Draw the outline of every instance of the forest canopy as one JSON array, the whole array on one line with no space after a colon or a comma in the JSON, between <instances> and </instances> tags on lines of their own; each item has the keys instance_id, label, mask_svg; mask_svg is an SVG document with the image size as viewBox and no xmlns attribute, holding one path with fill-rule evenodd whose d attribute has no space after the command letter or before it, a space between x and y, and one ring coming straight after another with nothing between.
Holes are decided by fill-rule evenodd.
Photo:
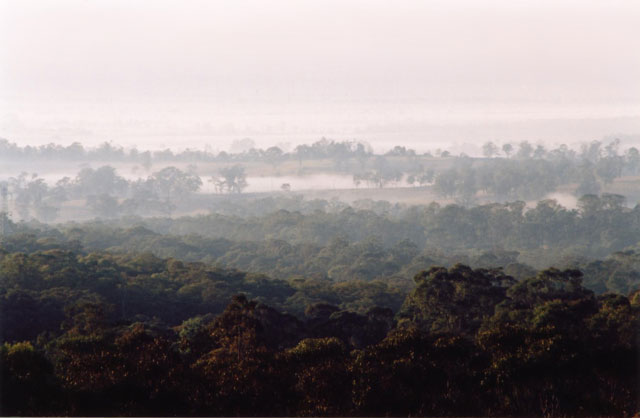
<instances>
[{"instance_id":1,"label":"forest canopy","mask_svg":"<svg viewBox=\"0 0 640 418\"><path fill-rule=\"evenodd\" d=\"M394 302L388 290L373 282L335 284L297 279L290 282L144 254L133 256L76 251L41 240L22 243L24 252L4 249L0 260L2 331L2 413L8 415L177 415L248 415L259 409L266 415L528 415L532 414L625 415L637 410L637 334L640 305L639 291L626 295L610 293L598 296L583 286L581 271L549 269L519 281L497 269L475 269L459 264L448 269L436 266L415 275L416 288Z\"/></svg>"}]
</instances>

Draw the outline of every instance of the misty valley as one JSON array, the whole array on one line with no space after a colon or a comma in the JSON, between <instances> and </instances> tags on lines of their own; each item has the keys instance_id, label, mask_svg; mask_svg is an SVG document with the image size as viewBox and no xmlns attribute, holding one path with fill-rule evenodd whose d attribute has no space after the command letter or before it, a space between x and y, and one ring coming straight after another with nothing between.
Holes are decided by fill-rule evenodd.
<instances>
[{"instance_id":1,"label":"misty valley","mask_svg":"<svg viewBox=\"0 0 640 418\"><path fill-rule=\"evenodd\" d=\"M0 416L149 417L640 417L640 2L636 0L365 0L0 0Z\"/></svg>"},{"instance_id":2,"label":"misty valley","mask_svg":"<svg viewBox=\"0 0 640 418\"><path fill-rule=\"evenodd\" d=\"M420 153L400 145L378 154L366 142L323 139L286 151L277 146L260 149L249 139L236 141L230 152L125 149L109 142L95 148L73 145L22 146L0 139L0 349L2 415L267 416L513 416L630 416L638 412L640 293L640 152L612 137L574 147L485 142L481 155L454 154L441 149Z\"/></svg>"}]
</instances>

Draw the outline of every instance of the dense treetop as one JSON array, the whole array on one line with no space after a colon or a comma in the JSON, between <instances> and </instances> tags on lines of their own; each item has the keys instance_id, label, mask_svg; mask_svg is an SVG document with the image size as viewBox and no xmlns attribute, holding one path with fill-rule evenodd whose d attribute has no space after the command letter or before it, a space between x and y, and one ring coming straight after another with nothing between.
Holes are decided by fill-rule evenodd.
<instances>
[{"instance_id":1,"label":"dense treetop","mask_svg":"<svg viewBox=\"0 0 640 418\"><path fill-rule=\"evenodd\" d=\"M629 295L609 294L598 296L582 286L580 271L549 269L519 282L498 270L454 266L450 269L434 267L415 276L416 285L397 314L370 298L366 286L354 295L362 313L339 307L343 295L334 288L299 281L299 289L291 283L149 255L131 257L102 253L84 254L61 248L20 252L4 251L0 260L0 309L4 344L0 348L0 366L2 374L2 414L13 415L251 415L258 411L263 415L631 415L637 411L637 338L640 298L637 291ZM286 308L297 315L281 312Z\"/></svg>"}]
</instances>

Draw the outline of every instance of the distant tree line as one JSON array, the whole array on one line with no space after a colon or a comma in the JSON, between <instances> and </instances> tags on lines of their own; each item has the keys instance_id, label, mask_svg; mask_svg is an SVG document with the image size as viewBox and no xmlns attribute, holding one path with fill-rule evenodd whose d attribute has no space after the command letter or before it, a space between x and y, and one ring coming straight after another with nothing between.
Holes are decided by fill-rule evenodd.
<instances>
[{"instance_id":1,"label":"distant tree line","mask_svg":"<svg viewBox=\"0 0 640 418\"><path fill-rule=\"evenodd\" d=\"M0 137L0 159L6 159L10 161L32 161L40 159L47 160L117 162L130 162L139 164L148 169L153 163L200 162L232 162L263 161L275 164L287 159L298 160L360 158L370 156L373 152L370 146L364 142L353 141L335 141L324 138L311 144L303 144L296 147L292 152L288 153L276 146L263 149L253 147L236 153L195 150L173 151L169 149L158 151L141 151L136 148L129 149L106 142L95 148L84 147L79 141L67 146L52 143L39 146L20 146Z\"/></svg>"}]
</instances>

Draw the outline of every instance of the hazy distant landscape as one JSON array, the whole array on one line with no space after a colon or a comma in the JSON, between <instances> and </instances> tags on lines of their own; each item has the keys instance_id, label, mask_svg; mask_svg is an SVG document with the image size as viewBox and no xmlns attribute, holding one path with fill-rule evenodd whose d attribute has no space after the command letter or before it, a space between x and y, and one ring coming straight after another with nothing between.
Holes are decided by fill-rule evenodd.
<instances>
[{"instance_id":1,"label":"hazy distant landscape","mask_svg":"<svg viewBox=\"0 0 640 418\"><path fill-rule=\"evenodd\" d=\"M640 108L639 6L635 1L485 1L273 0L202 1L0 0L0 416L638 416L640 412Z\"/></svg>"},{"instance_id":2,"label":"hazy distant landscape","mask_svg":"<svg viewBox=\"0 0 640 418\"><path fill-rule=\"evenodd\" d=\"M89 146L98 146L106 141L119 145L135 144L139 148L154 150L171 149L181 151L187 148L199 150L229 151L234 140L250 138L262 149L274 145L293 149L296 145L315 142L323 136L338 140L357 140L370 142L376 152L384 153L398 144L423 152L439 148L475 156L482 156L480 144L489 141L525 140L546 145L565 143L572 146L608 137L632 135L625 143L638 146L640 127L640 110L636 104L622 102L613 106L603 106L596 103L575 105L553 102L533 102L517 101L489 102L439 101L429 97L419 97L359 100L320 98L308 101L295 98L267 101L259 97L249 96L243 100L221 100L214 96L197 100L169 97L146 101L76 100L68 103L14 102L0 102L0 127L6 139L19 139L31 145L45 145L52 143L67 145L77 141Z\"/></svg>"}]
</instances>

